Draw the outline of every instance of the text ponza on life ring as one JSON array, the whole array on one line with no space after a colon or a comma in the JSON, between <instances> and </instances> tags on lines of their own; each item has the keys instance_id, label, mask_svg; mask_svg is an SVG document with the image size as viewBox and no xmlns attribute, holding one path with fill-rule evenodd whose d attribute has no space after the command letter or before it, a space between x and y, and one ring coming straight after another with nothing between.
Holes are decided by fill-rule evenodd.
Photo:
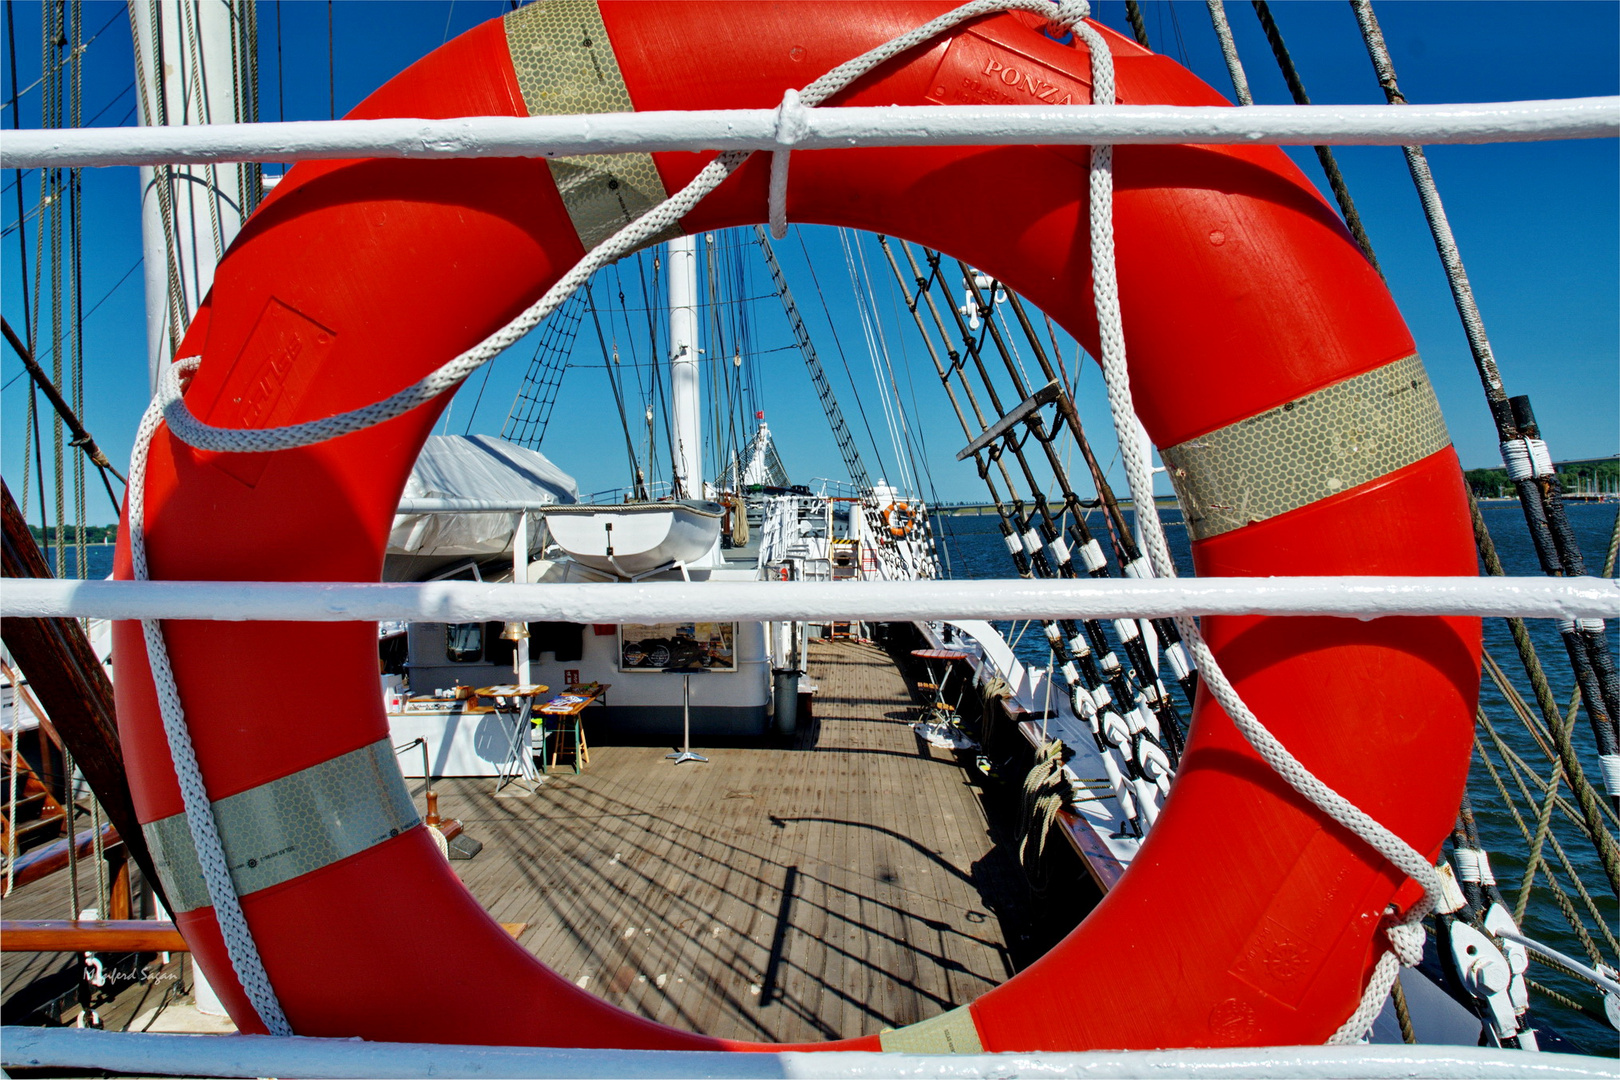
<instances>
[{"instance_id":1,"label":"text ponza on life ring","mask_svg":"<svg viewBox=\"0 0 1620 1080\"><path fill-rule=\"evenodd\" d=\"M1202 575L1472 575L1476 570L1462 479L1414 344L1385 287L1308 180L1274 147L1129 146L1115 157L1118 267L1136 408L1182 492ZM665 1027L620 1010L563 980L510 939L461 885L416 819L387 742L371 624L165 623L192 737L253 936L285 1013L299 1035L580 1047L765 1049ZM1277 778L1203 694L1172 797L1124 879L1064 942L1004 985L931 1021L826 1047L1011 1051L1322 1043L1355 1008L1383 944L1385 906L1411 904L1418 889ZM204 357L185 401L204 422L251 429L321 418L382 399L478 342L525 307L597 242L689 180L712 154L667 153L585 158L300 163L245 224L178 353ZM372 94L353 118L770 107L823 72L948 10L942 3L600 3L547 0L488 23L447 44ZM1421 851L1438 853L1464 786L1478 676L1477 619L1207 618L1204 633L1246 702L1310 770ZM158 432L145 491L153 579L376 581L402 485L445 399L381 425L308 448L260 454L204 454ZM1086 220L1086 147L938 147L795 152L787 207L791 220L880 231L951 252L1028 297L1095 351ZM1049 39L1032 15L986 17L894 59L828 105L1089 102L1085 49ZM195 863L137 624L117 627L119 725L140 818L159 853L177 922L239 1026L260 1029L232 973ZM1179 66L1103 30L1116 56L1121 102L1220 105L1224 99ZM765 221L769 156L758 154L683 220L690 232ZM240 689L242 664L298 672L313 711ZM424 949L435 957L432 993L420 983Z\"/></svg>"}]
</instances>

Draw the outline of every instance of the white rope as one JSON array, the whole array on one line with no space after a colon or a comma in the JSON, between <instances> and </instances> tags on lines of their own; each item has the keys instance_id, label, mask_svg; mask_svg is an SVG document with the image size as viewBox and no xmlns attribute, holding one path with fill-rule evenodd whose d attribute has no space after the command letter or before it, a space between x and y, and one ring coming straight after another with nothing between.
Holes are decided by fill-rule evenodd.
<instances>
[{"instance_id":1,"label":"white rope","mask_svg":"<svg viewBox=\"0 0 1620 1080\"><path fill-rule=\"evenodd\" d=\"M786 203L790 150L779 150L772 154L769 188L769 224L772 237L778 240L785 239L787 231ZM806 111L798 91L790 88L786 91L777 112L776 135L778 143L789 145L799 140L807 129Z\"/></svg>"},{"instance_id":2,"label":"white rope","mask_svg":"<svg viewBox=\"0 0 1620 1080\"><path fill-rule=\"evenodd\" d=\"M1556 471L1550 456L1549 448L1543 439L1523 437L1518 439L1503 441L1500 445L1501 454L1510 480L1517 481L1554 476Z\"/></svg>"},{"instance_id":3,"label":"white rope","mask_svg":"<svg viewBox=\"0 0 1620 1080\"><path fill-rule=\"evenodd\" d=\"M710 162L684 188L595 247L525 311L490 336L415 383L374 404L319 420L269 429L224 429L200 422L185 405L182 394L202 362L200 357L181 358L164 370L137 432L130 470L130 530L134 579L148 580L144 527L145 476L150 443L160 424L166 422L172 435L193 448L217 452L252 453L290 449L322 442L394 419L454 388L460 381L521 338L585 283L596 270L631 253L673 227L750 156L753 151L725 151ZM232 967L261 1021L274 1036L292 1034L243 915L188 730L181 700L158 620L141 621L162 718L183 799L187 820ZM797 104L785 95L782 113L786 124L796 108L814 107L882 63L966 21L988 14L1017 9L1047 16L1066 25L1076 24L1090 12L1085 0L975 0L829 71L799 92ZM786 153L773 169L774 203L785 228Z\"/></svg>"},{"instance_id":4,"label":"white rope","mask_svg":"<svg viewBox=\"0 0 1620 1080\"><path fill-rule=\"evenodd\" d=\"M1178 615L1176 623L1207 688L1258 754L1292 787L1339 824L1344 825L1424 888L1425 894L1400 921L1385 928L1392 950L1380 957L1358 1009L1328 1041L1333 1045L1360 1041L1391 990L1401 964L1415 965L1421 957L1423 935L1422 920L1440 894L1439 874L1422 854L1319 780L1294 757L1249 710L1223 672L1192 618ZM1116 271L1112 208L1112 146L1099 145L1092 148L1090 172L1090 216L1093 283L1101 343L1099 362L1104 374L1113 422L1149 560L1160 578L1177 576L1153 496L1151 466L1136 435L1137 421L1129 383ZM1091 52L1094 104L1110 105L1116 101L1112 55L1100 33L1082 21L1073 28Z\"/></svg>"},{"instance_id":5,"label":"white rope","mask_svg":"<svg viewBox=\"0 0 1620 1080\"><path fill-rule=\"evenodd\" d=\"M224 852L213 810L204 785L159 621L154 619L140 622L160 708L160 713L183 800L186 817L205 882L232 968L264 1026L273 1036L293 1034L266 973L242 911ZM129 525L134 579L147 581L149 574L144 533L144 500L148 447L162 420L164 402L160 393L147 407L136 435L129 474Z\"/></svg>"},{"instance_id":6,"label":"white rope","mask_svg":"<svg viewBox=\"0 0 1620 1080\"><path fill-rule=\"evenodd\" d=\"M1612 797L1620 796L1620 755L1600 755L1599 759L1600 769L1607 794Z\"/></svg>"}]
</instances>

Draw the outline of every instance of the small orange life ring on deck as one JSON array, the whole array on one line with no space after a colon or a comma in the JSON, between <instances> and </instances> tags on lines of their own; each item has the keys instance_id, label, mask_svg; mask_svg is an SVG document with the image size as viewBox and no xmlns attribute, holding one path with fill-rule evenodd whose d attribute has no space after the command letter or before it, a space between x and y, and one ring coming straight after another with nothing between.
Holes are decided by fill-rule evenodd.
<instances>
[{"instance_id":1,"label":"small orange life ring on deck","mask_svg":"<svg viewBox=\"0 0 1620 1080\"><path fill-rule=\"evenodd\" d=\"M1129 146L1115 148L1117 260L1136 409L1183 494L1197 571L1206 575L1474 575L1477 568L1463 481L1411 337L1384 284L1307 178L1274 146ZM376 631L368 623L164 622L194 747L259 953L293 1029L302 1035L503 1045L767 1050L656 1024L606 1003L544 967L477 905L417 821L392 753L376 672ZM1070 936L1002 986L921 1025L824 1045L840 1049L1064 1050L1322 1043L1355 1009L1383 946L1380 919L1418 894L1394 868L1299 797L1262 762L1208 695L1201 695L1172 795L1128 872ZM373 403L488 337L626 220L687 183L712 155L669 152L596 158L319 161L293 167L235 239L178 353L202 358L185 402L211 425L248 428L306 422ZM770 108L820 73L948 11L940 0L847 4L555 0L519 8L444 45L362 102L352 118L513 115L550 110ZM1240 694L1311 771L1422 852L1436 854L1455 817L1466 776L1479 674L1480 620L1226 617L1205 619L1203 632ZM160 429L151 446L144 497L152 579L376 581L403 484L448 395L401 417L322 444L268 454L197 452ZM787 207L791 220L864 229L947 250L1020 292L1096 352L1087 256L1087 147L942 146L795 151ZM1083 46L1052 41L1032 14L986 16L885 63L828 106L961 104L1028 94L1032 103L1089 102L1089 58ZM240 1028L263 1031L233 972L194 861L139 624L116 625L117 715L136 809L158 852L175 920ZM1228 105L1187 70L1099 26L1114 55L1121 102ZM689 233L766 221L770 154L758 154L679 223ZM244 655L302 670L320 710L299 712L269 694L244 701L232 677ZM287 790L329 789L340 821L312 814L295 846L263 820ZM432 995L413 978L428 940L441 958ZM1350 437L1331 425L1389 416L1388 433ZM131 577L127 534L120 537L118 577Z\"/></svg>"},{"instance_id":2,"label":"small orange life ring on deck","mask_svg":"<svg viewBox=\"0 0 1620 1080\"><path fill-rule=\"evenodd\" d=\"M917 529L922 519L922 512L903 502L896 502L887 507L882 515L892 537L898 539L907 537Z\"/></svg>"}]
</instances>

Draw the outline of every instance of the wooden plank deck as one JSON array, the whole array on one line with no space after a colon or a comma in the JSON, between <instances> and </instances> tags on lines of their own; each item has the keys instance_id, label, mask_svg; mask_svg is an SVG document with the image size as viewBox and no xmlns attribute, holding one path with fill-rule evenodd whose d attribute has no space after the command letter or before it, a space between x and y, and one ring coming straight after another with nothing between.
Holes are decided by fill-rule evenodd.
<instances>
[{"instance_id":1,"label":"wooden plank deck","mask_svg":"<svg viewBox=\"0 0 1620 1080\"><path fill-rule=\"evenodd\" d=\"M595 744L585 774L557 773L531 798L495 799L488 778L438 781L441 814L460 819L485 848L475 859L451 864L497 921L529 923L520 941L556 972L632 1012L687 1029L744 1040L809 1041L858 1035L915 1022L971 1000L1008 977L1038 914L1014 859L995 845L979 791L949 756L923 748L908 726L917 713L909 688L888 654L870 644L812 642L809 670L820 691L791 748L705 747L711 763L672 765L663 748ZM73 985L72 959L61 954L4 953L4 994L15 1003L47 988ZM110 1028L120 1029L183 990L179 958L152 981L133 986L99 1011ZM9 918L62 918L67 912L65 873L23 888L5 902ZM94 904L94 871L86 864L81 882L82 903ZM52 983L29 984L53 972L63 973ZM420 806L421 781L409 781Z\"/></svg>"},{"instance_id":2,"label":"wooden plank deck","mask_svg":"<svg viewBox=\"0 0 1620 1080\"><path fill-rule=\"evenodd\" d=\"M1015 862L994 846L979 796L955 762L923 749L908 726L916 712L904 680L887 654L871 645L840 641L813 644L809 669L819 688L813 714L792 748L706 748L712 763L672 765L661 748L593 745L591 767L584 775L555 774L533 799L494 799L487 779L438 782L444 816L460 818L485 848L474 860L453 863L467 885L498 920L531 924L520 941L561 975L642 1016L719 1036L782 1042L846 1037L909 1024L973 999L1012 973L1003 927L1024 918L1025 888Z\"/></svg>"},{"instance_id":3,"label":"wooden plank deck","mask_svg":"<svg viewBox=\"0 0 1620 1080\"><path fill-rule=\"evenodd\" d=\"M0 1020L11 1024L27 1019L30 1013L50 1001L73 1001L80 978L80 958L75 954L64 953L2 952L0 962ZM118 997L97 1009L109 1029L122 1030L136 1014L177 996L183 990L181 954L174 954L169 965L161 968L154 964L149 979L138 980L131 965L109 973L108 985ZM74 912L69 875L65 869L20 887L0 902L7 920L69 919ZM79 883L78 910L95 907L98 902L95 863L89 856L78 860ZM89 829L89 819L81 815L78 830L82 837ZM76 1011L76 1005L67 1005L68 1015Z\"/></svg>"}]
</instances>

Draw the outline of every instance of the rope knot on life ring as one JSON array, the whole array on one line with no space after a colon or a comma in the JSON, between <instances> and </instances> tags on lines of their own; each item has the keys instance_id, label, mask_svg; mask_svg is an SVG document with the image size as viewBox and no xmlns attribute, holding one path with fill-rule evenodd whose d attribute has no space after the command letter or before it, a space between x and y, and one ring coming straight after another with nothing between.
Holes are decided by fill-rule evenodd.
<instances>
[{"instance_id":1,"label":"rope knot on life ring","mask_svg":"<svg viewBox=\"0 0 1620 1080\"><path fill-rule=\"evenodd\" d=\"M908 503L896 502L885 509L883 517L892 537L902 539L912 534L920 526L923 515L920 508L912 508Z\"/></svg>"}]
</instances>

